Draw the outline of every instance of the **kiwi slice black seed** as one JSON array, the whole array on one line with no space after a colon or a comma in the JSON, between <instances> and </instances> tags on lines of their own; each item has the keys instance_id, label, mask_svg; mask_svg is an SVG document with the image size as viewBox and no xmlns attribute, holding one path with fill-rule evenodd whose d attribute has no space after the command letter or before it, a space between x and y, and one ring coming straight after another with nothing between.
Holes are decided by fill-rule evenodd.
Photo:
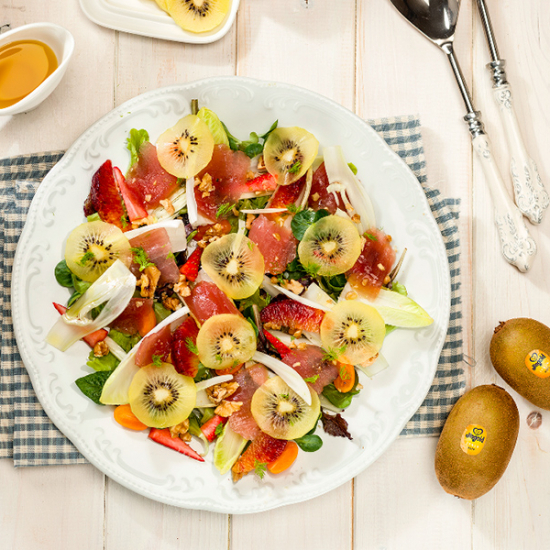
<instances>
[{"instance_id":1,"label":"kiwi slice black seed","mask_svg":"<svg viewBox=\"0 0 550 550\"><path fill-rule=\"evenodd\" d=\"M252 398L251 405L251 412L261 430L271 436L278 439L291 440L301 437L310 431L314 426L319 416L320 410L320 403L317 393L310 389L313 404L307 405L303 399L278 376L269 379L257 389Z\"/></svg>"},{"instance_id":2,"label":"kiwi slice black seed","mask_svg":"<svg viewBox=\"0 0 550 550\"><path fill-rule=\"evenodd\" d=\"M335 215L331 215L322 218L308 228L298 248L298 252L301 263L309 270L323 276L332 276L343 273L352 268L361 253L362 247L362 241L355 225L351 220Z\"/></svg>"},{"instance_id":3,"label":"kiwi slice black seed","mask_svg":"<svg viewBox=\"0 0 550 550\"><path fill-rule=\"evenodd\" d=\"M141 422L150 427L163 428L174 426L186 420L196 404L196 387L193 379L177 373L172 364L164 363L159 367L152 365L140 368L133 378L129 390L129 403L134 414Z\"/></svg>"},{"instance_id":4,"label":"kiwi slice black seed","mask_svg":"<svg viewBox=\"0 0 550 550\"><path fill-rule=\"evenodd\" d=\"M178 25L185 30L198 33L212 30L219 26L223 21L231 6L231 0L157 0L158 4L165 9Z\"/></svg>"}]
</instances>

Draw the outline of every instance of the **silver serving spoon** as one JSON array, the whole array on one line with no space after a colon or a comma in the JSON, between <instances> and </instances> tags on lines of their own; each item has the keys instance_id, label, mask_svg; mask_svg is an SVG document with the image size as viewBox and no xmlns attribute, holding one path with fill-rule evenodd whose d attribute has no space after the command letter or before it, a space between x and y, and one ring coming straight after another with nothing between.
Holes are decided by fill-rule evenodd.
<instances>
[{"instance_id":1,"label":"silver serving spoon","mask_svg":"<svg viewBox=\"0 0 550 550\"><path fill-rule=\"evenodd\" d=\"M481 162L495 208L495 221L500 237L502 253L507 261L523 272L528 271L532 264L536 251L536 245L525 225L522 214L513 203L491 152L490 143L481 120L481 113L475 110L467 85L454 54L453 43L460 5L460 0L390 0L400 13L422 34L446 53L458 83L468 113L464 118L468 125L472 138L473 146Z\"/></svg>"}]
</instances>

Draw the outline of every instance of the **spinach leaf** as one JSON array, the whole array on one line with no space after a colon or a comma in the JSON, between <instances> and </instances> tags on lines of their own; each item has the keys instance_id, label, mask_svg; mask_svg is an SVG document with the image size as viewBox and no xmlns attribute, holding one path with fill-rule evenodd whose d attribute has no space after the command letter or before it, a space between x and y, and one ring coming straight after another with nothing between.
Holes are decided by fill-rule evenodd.
<instances>
[{"instance_id":1,"label":"spinach leaf","mask_svg":"<svg viewBox=\"0 0 550 550\"><path fill-rule=\"evenodd\" d=\"M97 404L102 405L99 399L106 381L113 371L99 371L80 378L75 381L76 385L80 389L82 393Z\"/></svg>"},{"instance_id":2,"label":"spinach leaf","mask_svg":"<svg viewBox=\"0 0 550 550\"><path fill-rule=\"evenodd\" d=\"M338 301L340 295L347 282L344 274L340 274L332 277L324 276L319 277L320 287L336 301Z\"/></svg>"},{"instance_id":3,"label":"spinach leaf","mask_svg":"<svg viewBox=\"0 0 550 550\"><path fill-rule=\"evenodd\" d=\"M252 144L247 145L244 149L245 154L250 158L252 158L258 155L262 154L264 148L263 144L256 143L252 143Z\"/></svg>"},{"instance_id":4,"label":"spinach leaf","mask_svg":"<svg viewBox=\"0 0 550 550\"><path fill-rule=\"evenodd\" d=\"M307 434L294 440L303 451L308 452L314 452L318 450L322 447L323 443L322 439L317 435L311 434Z\"/></svg>"},{"instance_id":5,"label":"spinach leaf","mask_svg":"<svg viewBox=\"0 0 550 550\"><path fill-rule=\"evenodd\" d=\"M83 281L80 278L73 274L72 277L72 285L75 289L75 291L81 294L81 295L85 293L87 289L91 286L91 283Z\"/></svg>"},{"instance_id":6,"label":"spinach leaf","mask_svg":"<svg viewBox=\"0 0 550 550\"><path fill-rule=\"evenodd\" d=\"M243 312L244 312L250 307L254 305L258 305L260 311L264 308L269 304L271 300L271 296L264 291L258 288L250 297L243 299L238 302L238 309Z\"/></svg>"},{"instance_id":7,"label":"spinach leaf","mask_svg":"<svg viewBox=\"0 0 550 550\"><path fill-rule=\"evenodd\" d=\"M327 385L323 390L322 394L334 405L339 408L344 409L350 406L353 397L361 392L357 389L358 379L357 374L354 386L349 392L343 393L341 392L332 384Z\"/></svg>"},{"instance_id":8,"label":"spinach leaf","mask_svg":"<svg viewBox=\"0 0 550 550\"><path fill-rule=\"evenodd\" d=\"M76 291L71 295L71 296L66 306L70 308L82 295L82 294Z\"/></svg>"},{"instance_id":9,"label":"spinach leaf","mask_svg":"<svg viewBox=\"0 0 550 550\"><path fill-rule=\"evenodd\" d=\"M69 288L73 287L73 275L67 265L65 260L62 260L56 265L55 270L55 277L57 281L61 286Z\"/></svg>"},{"instance_id":10,"label":"spinach leaf","mask_svg":"<svg viewBox=\"0 0 550 550\"><path fill-rule=\"evenodd\" d=\"M120 362L112 353L106 355L101 357L96 357L93 350L91 350L86 364L90 367L96 371L112 371L117 367Z\"/></svg>"},{"instance_id":11,"label":"spinach leaf","mask_svg":"<svg viewBox=\"0 0 550 550\"><path fill-rule=\"evenodd\" d=\"M312 210L304 210L295 214L291 222L291 228L295 238L301 241L302 240L307 229L314 223L330 214L327 210L321 209L316 212Z\"/></svg>"},{"instance_id":12,"label":"spinach leaf","mask_svg":"<svg viewBox=\"0 0 550 550\"><path fill-rule=\"evenodd\" d=\"M148 132L144 129L139 130L135 129L131 129L128 137L126 141L127 145L127 149L130 151L131 157L130 163L129 167L133 166L137 161L139 156L139 152L141 145L145 142L149 141L149 137Z\"/></svg>"},{"instance_id":13,"label":"spinach leaf","mask_svg":"<svg viewBox=\"0 0 550 550\"><path fill-rule=\"evenodd\" d=\"M230 133L227 127L223 122L224 121L220 121L227 136L229 142L229 146L232 150L237 151L239 150L241 143L241 141L239 140L234 136Z\"/></svg>"},{"instance_id":14,"label":"spinach leaf","mask_svg":"<svg viewBox=\"0 0 550 550\"><path fill-rule=\"evenodd\" d=\"M267 140L272 131L276 129L278 125L278 120L276 120L269 129L266 133L260 136L259 137L264 140Z\"/></svg>"},{"instance_id":15,"label":"spinach leaf","mask_svg":"<svg viewBox=\"0 0 550 550\"><path fill-rule=\"evenodd\" d=\"M204 380L213 376L213 371L201 363L200 364L199 362L197 375L194 377L194 381L197 382Z\"/></svg>"}]
</instances>

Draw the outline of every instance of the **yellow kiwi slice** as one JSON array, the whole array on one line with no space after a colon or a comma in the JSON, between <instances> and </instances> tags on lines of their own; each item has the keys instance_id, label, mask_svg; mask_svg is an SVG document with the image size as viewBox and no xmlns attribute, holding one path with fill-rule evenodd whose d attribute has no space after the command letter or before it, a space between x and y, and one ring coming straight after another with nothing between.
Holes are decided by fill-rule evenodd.
<instances>
[{"instance_id":1,"label":"yellow kiwi slice","mask_svg":"<svg viewBox=\"0 0 550 550\"><path fill-rule=\"evenodd\" d=\"M320 402L317 393L310 388L312 404L308 406L305 401L278 376L269 379L257 389L252 398L251 405L251 412L261 430L271 436L278 439L291 440L304 436L315 426L320 414Z\"/></svg>"},{"instance_id":2,"label":"yellow kiwi slice","mask_svg":"<svg viewBox=\"0 0 550 550\"><path fill-rule=\"evenodd\" d=\"M200 328L196 342L199 358L202 364L211 369L224 369L241 364L251 359L256 350L256 334L251 324L238 314L220 314L210 318Z\"/></svg>"},{"instance_id":3,"label":"yellow kiwi slice","mask_svg":"<svg viewBox=\"0 0 550 550\"><path fill-rule=\"evenodd\" d=\"M160 8L166 12L168 12L167 5L167 0L155 0L156 3Z\"/></svg>"},{"instance_id":4,"label":"yellow kiwi slice","mask_svg":"<svg viewBox=\"0 0 550 550\"><path fill-rule=\"evenodd\" d=\"M351 220L335 215L329 215L319 220L307 229L302 240L299 245L298 252L301 263L309 270L323 276L332 276L343 273L352 268L361 253L362 247L361 238L355 225Z\"/></svg>"},{"instance_id":5,"label":"yellow kiwi slice","mask_svg":"<svg viewBox=\"0 0 550 550\"><path fill-rule=\"evenodd\" d=\"M214 140L206 123L197 116L190 114L179 120L176 125L164 132L158 139L156 144L159 163L168 172L176 177L188 179L194 176L209 164L213 154L214 146Z\"/></svg>"},{"instance_id":6,"label":"yellow kiwi slice","mask_svg":"<svg viewBox=\"0 0 550 550\"><path fill-rule=\"evenodd\" d=\"M117 259L122 261L128 268L132 261L132 255L130 243L121 230L117 226L99 220L81 224L74 229L68 237L65 249L65 258L67 265L72 272L81 279L88 282L93 282L101 276Z\"/></svg>"},{"instance_id":7,"label":"yellow kiwi slice","mask_svg":"<svg viewBox=\"0 0 550 550\"><path fill-rule=\"evenodd\" d=\"M265 269L264 259L256 244L247 237L241 234L231 233L208 245L205 249L201 259L202 267L222 291L232 299L242 299L251 296L259 287L263 280Z\"/></svg>"},{"instance_id":8,"label":"yellow kiwi slice","mask_svg":"<svg viewBox=\"0 0 550 550\"><path fill-rule=\"evenodd\" d=\"M277 177L277 184L282 185L288 185L296 181L304 175L315 160L318 151L319 143L314 135L302 128L296 127L288 127L286 128L277 128L271 132L265 143L263 156L265 165L269 173Z\"/></svg>"},{"instance_id":9,"label":"yellow kiwi slice","mask_svg":"<svg viewBox=\"0 0 550 550\"><path fill-rule=\"evenodd\" d=\"M374 357L381 350L386 331L383 319L375 308L355 300L348 300L337 303L330 311L326 313L321 324L320 333L321 339L324 349L328 352L336 354L338 361L354 365L360 364Z\"/></svg>"},{"instance_id":10,"label":"yellow kiwi slice","mask_svg":"<svg viewBox=\"0 0 550 550\"><path fill-rule=\"evenodd\" d=\"M153 364L139 369L132 380L129 389L129 403L132 411L141 422L150 427L159 428L164 428L176 425L186 420L196 404L196 386L192 378L179 374L170 363L162 363L160 367Z\"/></svg>"},{"instance_id":11,"label":"yellow kiwi slice","mask_svg":"<svg viewBox=\"0 0 550 550\"><path fill-rule=\"evenodd\" d=\"M210 31L219 26L223 21L231 6L231 0L165 0L167 10L178 26L187 31L198 33Z\"/></svg>"}]
</instances>

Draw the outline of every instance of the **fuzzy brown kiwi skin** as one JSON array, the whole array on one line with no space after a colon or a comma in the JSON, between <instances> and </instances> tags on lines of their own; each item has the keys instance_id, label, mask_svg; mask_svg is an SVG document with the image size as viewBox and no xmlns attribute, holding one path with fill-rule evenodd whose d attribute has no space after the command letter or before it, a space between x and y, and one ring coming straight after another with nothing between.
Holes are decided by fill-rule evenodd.
<instances>
[{"instance_id":1,"label":"fuzzy brown kiwi skin","mask_svg":"<svg viewBox=\"0 0 550 550\"><path fill-rule=\"evenodd\" d=\"M483 385L472 389L458 400L448 417L438 443L435 456L435 470L439 483L446 492L463 499L472 500L477 499L492 489L505 472L515 447L519 430L519 412L513 399L507 391L497 385ZM486 437L484 445L478 455L468 454L462 450L461 443L465 429L471 425L479 425L485 429Z\"/></svg>"},{"instance_id":2,"label":"fuzzy brown kiwi skin","mask_svg":"<svg viewBox=\"0 0 550 550\"><path fill-rule=\"evenodd\" d=\"M537 376L526 366L525 359L533 350L540 350L550 355L550 328L535 320L527 318L516 318L499 324L496 328L490 344L490 355L492 364L500 376L516 391L523 397L536 406L546 410L550 410L550 377L544 378Z\"/></svg>"}]
</instances>

